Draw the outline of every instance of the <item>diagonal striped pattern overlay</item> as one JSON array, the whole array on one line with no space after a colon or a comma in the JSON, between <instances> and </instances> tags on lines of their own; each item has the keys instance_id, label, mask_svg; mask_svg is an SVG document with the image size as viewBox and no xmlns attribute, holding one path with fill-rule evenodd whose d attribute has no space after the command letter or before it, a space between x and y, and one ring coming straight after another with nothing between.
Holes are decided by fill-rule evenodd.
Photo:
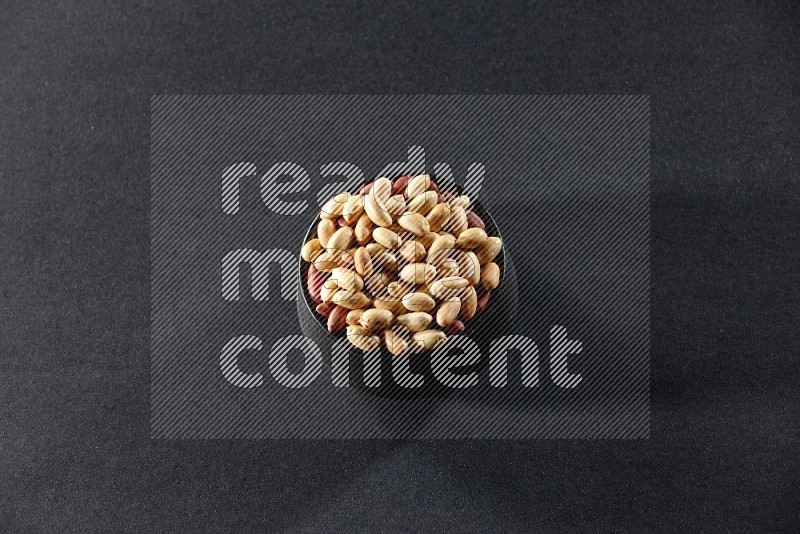
<instances>
[{"instance_id":1,"label":"diagonal striped pattern overlay","mask_svg":"<svg viewBox=\"0 0 800 534\"><path fill-rule=\"evenodd\" d=\"M581 96L283 96L155 96L151 108L151 341L151 431L153 438L464 439L599 438L649 438L649 307L650 303L649 100L646 96L593 95ZM391 396L380 393L392 376L392 363L315 332L303 298L298 252L323 200L387 169L421 168L464 185L477 163L486 171L474 196L495 221L509 261L493 325L442 350L435 372L447 373L443 366L478 360L475 374L461 373L432 389L426 384ZM424 357L410 356L399 376L411 385Z\"/></svg>"}]
</instances>

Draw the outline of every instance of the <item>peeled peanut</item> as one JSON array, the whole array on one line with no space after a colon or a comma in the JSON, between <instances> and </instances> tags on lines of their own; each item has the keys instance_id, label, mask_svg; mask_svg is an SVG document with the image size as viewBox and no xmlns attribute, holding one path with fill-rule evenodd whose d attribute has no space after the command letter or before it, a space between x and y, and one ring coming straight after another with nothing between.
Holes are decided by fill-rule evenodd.
<instances>
[{"instance_id":1,"label":"peeled peanut","mask_svg":"<svg viewBox=\"0 0 800 534\"><path fill-rule=\"evenodd\" d=\"M412 199L428 190L430 187L430 176L427 174L421 174L409 180L406 190L406 198Z\"/></svg>"},{"instance_id":2,"label":"peeled peanut","mask_svg":"<svg viewBox=\"0 0 800 534\"><path fill-rule=\"evenodd\" d=\"M347 336L353 335L357 335L366 336L373 335L370 331L364 327L360 325L350 325L347 329Z\"/></svg>"},{"instance_id":3,"label":"peeled peanut","mask_svg":"<svg viewBox=\"0 0 800 534\"><path fill-rule=\"evenodd\" d=\"M354 271L348 268L339 267L332 269L330 280L334 280L337 284L339 288L348 291L356 292L362 290L364 286L363 279Z\"/></svg>"},{"instance_id":4,"label":"peeled peanut","mask_svg":"<svg viewBox=\"0 0 800 534\"><path fill-rule=\"evenodd\" d=\"M354 309L347 312L346 318L346 323L349 325L360 325L360 318L363 313L366 309Z\"/></svg>"},{"instance_id":5,"label":"peeled peanut","mask_svg":"<svg viewBox=\"0 0 800 534\"><path fill-rule=\"evenodd\" d=\"M385 206L387 211L394 217L399 216L406 212L406 203L404 195L394 195L385 201Z\"/></svg>"},{"instance_id":6,"label":"peeled peanut","mask_svg":"<svg viewBox=\"0 0 800 534\"><path fill-rule=\"evenodd\" d=\"M433 207L426 216L426 220L428 221L432 231L439 231L450 217L452 211L448 205L444 203L440 203Z\"/></svg>"},{"instance_id":7,"label":"peeled peanut","mask_svg":"<svg viewBox=\"0 0 800 534\"><path fill-rule=\"evenodd\" d=\"M458 276L454 276L450 277L442 278L435 282L447 288L454 289L461 289L465 288L469 286L468 280L462 277Z\"/></svg>"},{"instance_id":8,"label":"peeled peanut","mask_svg":"<svg viewBox=\"0 0 800 534\"><path fill-rule=\"evenodd\" d=\"M351 344L363 350L368 351L376 350L380 345L380 340L378 336L371 334L368 329L355 325L347 327L347 337Z\"/></svg>"},{"instance_id":9,"label":"peeled peanut","mask_svg":"<svg viewBox=\"0 0 800 534\"><path fill-rule=\"evenodd\" d=\"M407 211L417 213L423 216L425 216L437 205L438 199L437 193L433 191L425 191L425 192L417 196L410 201L407 206Z\"/></svg>"},{"instance_id":10,"label":"peeled peanut","mask_svg":"<svg viewBox=\"0 0 800 534\"><path fill-rule=\"evenodd\" d=\"M316 268L321 271L329 272L336 267L349 267L353 265L353 259L351 254L346 250L339 250L331 249L317 256L314 262Z\"/></svg>"},{"instance_id":11,"label":"peeled peanut","mask_svg":"<svg viewBox=\"0 0 800 534\"><path fill-rule=\"evenodd\" d=\"M433 252L428 254L426 258L426 262L430 264L435 265L437 269L437 273L441 266L450 263L446 260L453 258L452 257L456 250L450 249L444 249L442 250L436 250Z\"/></svg>"},{"instance_id":12,"label":"peeled peanut","mask_svg":"<svg viewBox=\"0 0 800 534\"><path fill-rule=\"evenodd\" d=\"M399 300L388 293L385 286L378 288L378 291L370 294L372 298L371 306L378 309L393 311L395 303ZM380 273L372 277L374 278L385 273Z\"/></svg>"},{"instance_id":13,"label":"peeled peanut","mask_svg":"<svg viewBox=\"0 0 800 534\"><path fill-rule=\"evenodd\" d=\"M350 309L354 309L366 307L370 303L371 299L363 292L343 291L338 291L333 295L332 302L340 306Z\"/></svg>"},{"instance_id":14,"label":"peeled peanut","mask_svg":"<svg viewBox=\"0 0 800 534\"><path fill-rule=\"evenodd\" d=\"M344 267L352 267L354 263L353 255L356 249L352 248L344 251L336 250L332 250L333 255L339 266Z\"/></svg>"},{"instance_id":15,"label":"peeled peanut","mask_svg":"<svg viewBox=\"0 0 800 534\"><path fill-rule=\"evenodd\" d=\"M398 250L399 255L407 262L417 262L426 257L426 251L424 245L418 241L414 240L406 240Z\"/></svg>"},{"instance_id":16,"label":"peeled peanut","mask_svg":"<svg viewBox=\"0 0 800 534\"><path fill-rule=\"evenodd\" d=\"M452 236L443 235L436 238L430 246L428 250L428 257L430 258L437 252L441 250L448 251L455 247L456 239Z\"/></svg>"},{"instance_id":17,"label":"peeled peanut","mask_svg":"<svg viewBox=\"0 0 800 534\"><path fill-rule=\"evenodd\" d=\"M461 307L461 300L458 298L449 298L440 305L436 315L436 320L439 325L443 327L446 327L453 323L458 317Z\"/></svg>"},{"instance_id":18,"label":"peeled peanut","mask_svg":"<svg viewBox=\"0 0 800 534\"><path fill-rule=\"evenodd\" d=\"M422 292L414 292L416 293L411 293L403 297L401 302L406 309L412 312L430 312L436 305L436 303L432 297Z\"/></svg>"},{"instance_id":19,"label":"peeled peanut","mask_svg":"<svg viewBox=\"0 0 800 534\"><path fill-rule=\"evenodd\" d=\"M348 222L356 221L363 213L364 197L363 195L352 195L345 205L342 214L343 218Z\"/></svg>"},{"instance_id":20,"label":"peeled peanut","mask_svg":"<svg viewBox=\"0 0 800 534\"><path fill-rule=\"evenodd\" d=\"M477 285L481 278L481 267L476 255L470 251L459 251L458 258L458 267L459 275L467 279L472 286Z\"/></svg>"},{"instance_id":21,"label":"peeled peanut","mask_svg":"<svg viewBox=\"0 0 800 534\"><path fill-rule=\"evenodd\" d=\"M451 209L456 209L454 208L460 207L465 210L469 207L471 201L469 196L465 195L460 196L456 197L449 201L449 205Z\"/></svg>"},{"instance_id":22,"label":"peeled peanut","mask_svg":"<svg viewBox=\"0 0 800 534\"><path fill-rule=\"evenodd\" d=\"M439 262L437 269L438 269L437 274L441 277L463 276L464 273L461 272L457 260L450 258L445 258L440 264ZM479 271L476 269L478 273Z\"/></svg>"},{"instance_id":23,"label":"peeled peanut","mask_svg":"<svg viewBox=\"0 0 800 534\"><path fill-rule=\"evenodd\" d=\"M388 296L384 298L375 298L373 301L373 306L378 309L390 311L394 315L400 315L405 313L406 311L402 304L400 300L395 297Z\"/></svg>"},{"instance_id":24,"label":"peeled peanut","mask_svg":"<svg viewBox=\"0 0 800 534\"><path fill-rule=\"evenodd\" d=\"M460 233L456 242L456 246L466 249L474 249L485 245L487 241L488 237L485 231L479 228L468 228Z\"/></svg>"},{"instance_id":25,"label":"peeled peanut","mask_svg":"<svg viewBox=\"0 0 800 534\"><path fill-rule=\"evenodd\" d=\"M374 225L368 215L364 214L359 217L355 227L354 233L356 241L361 245L368 243L371 238Z\"/></svg>"},{"instance_id":26,"label":"peeled peanut","mask_svg":"<svg viewBox=\"0 0 800 534\"><path fill-rule=\"evenodd\" d=\"M439 235L433 232L429 232L429 233L423 236L415 238L415 240L422 245L426 249L430 247L434 241Z\"/></svg>"},{"instance_id":27,"label":"peeled peanut","mask_svg":"<svg viewBox=\"0 0 800 534\"><path fill-rule=\"evenodd\" d=\"M327 243L330 237L333 235L337 228L335 222L329 219L321 219L317 227L317 238L319 239L322 249L327 248Z\"/></svg>"},{"instance_id":28,"label":"peeled peanut","mask_svg":"<svg viewBox=\"0 0 800 534\"><path fill-rule=\"evenodd\" d=\"M363 312L360 317L359 321L361 325L369 330L379 330L388 327L391 323L394 317L391 311L382 309L372 308Z\"/></svg>"},{"instance_id":29,"label":"peeled peanut","mask_svg":"<svg viewBox=\"0 0 800 534\"><path fill-rule=\"evenodd\" d=\"M373 230L373 239L378 243L389 249L394 249L400 246L401 240L399 235L390 229L382 227L378 227Z\"/></svg>"},{"instance_id":30,"label":"peeled peanut","mask_svg":"<svg viewBox=\"0 0 800 534\"><path fill-rule=\"evenodd\" d=\"M463 293L464 288L469 287L469 282L464 278L457 276L453 276L449 277L443 278L434 281L427 286L431 294L436 297L442 299L457 296Z\"/></svg>"},{"instance_id":31,"label":"peeled peanut","mask_svg":"<svg viewBox=\"0 0 800 534\"><path fill-rule=\"evenodd\" d=\"M431 350L440 342L446 338L445 332L438 330L425 330L417 332L412 335L412 339L421 350Z\"/></svg>"},{"instance_id":32,"label":"peeled peanut","mask_svg":"<svg viewBox=\"0 0 800 534\"><path fill-rule=\"evenodd\" d=\"M423 312L412 312L399 315L395 318L395 323L402 326L413 332L417 332L425 330L432 322L433 318L430 314Z\"/></svg>"},{"instance_id":33,"label":"peeled peanut","mask_svg":"<svg viewBox=\"0 0 800 534\"><path fill-rule=\"evenodd\" d=\"M378 273L374 273L366 282L367 288L369 292L373 295L377 295L386 289L390 281L389 277L386 273L380 272Z\"/></svg>"},{"instance_id":34,"label":"peeled peanut","mask_svg":"<svg viewBox=\"0 0 800 534\"><path fill-rule=\"evenodd\" d=\"M335 256L332 252L324 252L319 254L314 261L314 265L317 270L324 272L329 272L340 265L337 260Z\"/></svg>"},{"instance_id":35,"label":"peeled peanut","mask_svg":"<svg viewBox=\"0 0 800 534\"><path fill-rule=\"evenodd\" d=\"M486 243L476 251L476 255L481 265L491 262L499 253L502 248L502 240L498 237L494 236L487 238Z\"/></svg>"},{"instance_id":36,"label":"peeled peanut","mask_svg":"<svg viewBox=\"0 0 800 534\"><path fill-rule=\"evenodd\" d=\"M383 331L383 336L384 342L389 352L395 355L400 355L404 353L408 350L408 342L403 335L394 328L390 328Z\"/></svg>"},{"instance_id":37,"label":"peeled peanut","mask_svg":"<svg viewBox=\"0 0 800 534\"><path fill-rule=\"evenodd\" d=\"M491 291L500 285L500 270L498 265L492 262L487 264L482 267L480 272L481 282L483 286L487 291Z\"/></svg>"},{"instance_id":38,"label":"peeled peanut","mask_svg":"<svg viewBox=\"0 0 800 534\"><path fill-rule=\"evenodd\" d=\"M392 218L391 216L384 206L380 205L375 196L371 195L366 195L364 198L364 211L373 223L378 226L387 227L392 224Z\"/></svg>"},{"instance_id":39,"label":"peeled peanut","mask_svg":"<svg viewBox=\"0 0 800 534\"><path fill-rule=\"evenodd\" d=\"M356 271L362 278L367 279L373 274L373 264L369 253L365 247L359 247L354 254L354 264Z\"/></svg>"},{"instance_id":40,"label":"peeled peanut","mask_svg":"<svg viewBox=\"0 0 800 534\"><path fill-rule=\"evenodd\" d=\"M339 288L338 284L336 280L328 279L322 285L320 292L320 297L323 302L331 302L335 294L338 292Z\"/></svg>"},{"instance_id":41,"label":"peeled peanut","mask_svg":"<svg viewBox=\"0 0 800 534\"><path fill-rule=\"evenodd\" d=\"M411 263L402 268L399 275L402 280L414 285L427 283L435 278L436 272L436 267L433 265L425 263Z\"/></svg>"},{"instance_id":42,"label":"peeled peanut","mask_svg":"<svg viewBox=\"0 0 800 534\"><path fill-rule=\"evenodd\" d=\"M354 236L354 232L352 228L345 226L335 231L333 235L327 240L327 249L347 250L352 244Z\"/></svg>"},{"instance_id":43,"label":"peeled peanut","mask_svg":"<svg viewBox=\"0 0 800 534\"><path fill-rule=\"evenodd\" d=\"M405 213L398 218L398 222L402 228L407 230L416 236L422 236L427 235L430 231L430 226L425 217L418 213Z\"/></svg>"},{"instance_id":44,"label":"peeled peanut","mask_svg":"<svg viewBox=\"0 0 800 534\"><path fill-rule=\"evenodd\" d=\"M392 181L385 177L381 177L374 181L370 194L374 196L379 202L385 205L392 195L392 188L393 186Z\"/></svg>"},{"instance_id":45,"label":"peeled peanut","mask_svg":"<svg viewBox=\"0 0 800 534\"><path fill-rule=\"evenodd\" d=\"M466 214L465 210L462 207L458 206L453 208L449 218L443 228L444 228L456 236L459 236L461 232L467 229L468 225Z\"/></svg>"},{"instance_id":46,"label":"peeled peanut","mask_svg":"<svg viewBox=\"0 0 800 534\"><path fill-rule=\"evenodd\" d=\"M320 243L319 239L315 238L310 240L304 244L301 250L301 256L304 261L309 262L313 262L318 255L322 253L322 247Z\"/></svg>"},{"instance_id":47,"label":"peeled peanut","mask_svg":"<svg viewBox=\"0 0 800 534\"><path fill-rule=\"evenodd\" d=\"M374 242L371 242L367 244L366 243L365 247L368 252L373 256L377 253L381 251L385 251L387 249L384 246Z\"/></svg>"},{"instance_id":48,"label":"peeled peanut","mask_svg":"<svg viewBox=\"0 0 800 534\"><path fill-rule=\"evenodd\" d=\"M392 296L398 299L402 299L406 295L414 290L414 286L403 281L394 281L389 283L386 287L387 292Z\"/></svg>"},{"instance_id":49,"label":"peeled peanut","mask_svg":"<svg viewBox=\"0 0 800 534\"><path fill-rule=\"evenodd\" d=\"M467 321L474 317L477 310L478 299L477 298L477 294L474 288L471 285L466 291L465 295L461 297L461 319Z\"/></svg>"},{"instance_id":50,"label":"peeled peanut","mask_svg":"<svg viewBox=\"0 0 800 534\"><path fill-rule=\"evenodd\" d=\"M349 198L349 193L345 192L336 195L323 205L320 215L321 219L334 219L338 217L342 214L345 205Z\"/></svg>"}]
</instances>

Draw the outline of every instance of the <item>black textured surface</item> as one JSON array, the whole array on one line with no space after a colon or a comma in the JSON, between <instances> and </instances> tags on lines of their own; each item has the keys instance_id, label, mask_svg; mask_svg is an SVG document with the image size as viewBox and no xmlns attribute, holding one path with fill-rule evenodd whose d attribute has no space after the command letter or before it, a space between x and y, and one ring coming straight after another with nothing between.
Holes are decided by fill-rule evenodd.
<instances>
[{"instance_id":1,"label":"black textured surface","mask_svg":"<svg viewBox=\"0 0 800 534\"><path fill-rule=\"evenodd\" d=\"M497 5L452 8L410 5L260 3L236 7L221 4L90 2L4 2L0 10L0 147L2 276L0 406L0 530L33 532L277 530L296 531L430 531L619 530L797 531L798 525L797 397L798 207L798 7L793 2L671 3L644 11L634 3ZM429 442L149 441L148 222L149 95L163 93L396 93L631 93L652 95L652 429L649 441Z\"/></svg>"}]
</instances>

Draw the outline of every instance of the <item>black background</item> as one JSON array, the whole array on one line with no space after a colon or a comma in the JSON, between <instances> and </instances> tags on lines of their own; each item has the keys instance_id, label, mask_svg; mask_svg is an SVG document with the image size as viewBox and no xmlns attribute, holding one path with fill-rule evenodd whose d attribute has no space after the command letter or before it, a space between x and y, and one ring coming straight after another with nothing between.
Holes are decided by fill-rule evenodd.
<instances>
[{"instance_id":1,"label":"black background","mask_svg":"<svg viewBox=\"0 0 800 534\"><path fill-rule=\"evenodd\" d=\"M798 527L797 397L798 245L798 4L789 2L655 4L645 10L635 2L442 5L260 2L251 5L216 2L4 2L0 6L0 143L2 273L0 407L0 530L33 532L277 530L304 531L738 530L796 531ZM652 95L652 438L640 441L403 442L381 441L151 441L149 437L149 96L164 93L473 93L627 93Z\"/></svg>"}]
</instances>

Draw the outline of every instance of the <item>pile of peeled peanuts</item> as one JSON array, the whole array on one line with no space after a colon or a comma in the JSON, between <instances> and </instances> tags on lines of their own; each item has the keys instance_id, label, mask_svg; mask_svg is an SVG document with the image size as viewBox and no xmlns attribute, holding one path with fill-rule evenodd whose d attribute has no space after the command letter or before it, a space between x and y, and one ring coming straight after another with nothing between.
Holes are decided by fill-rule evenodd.
<instances>
[{"instance_id":1,"label":"pile of peeled peanuts","mask_svg":"<svg viewBox=\"0 0 800 534\"><path fill-rule=\"evenodd\" d=\"M492 291L500 285L500 269L494 260L501 250L502 242L499 237L487 235L483 220L471 210L469 197L441 191L428 174L401 176L393 181L383 177L363 186L357 194L341 193L333 197L323 206L314 236L302 247L301 258L308 263L307 286L311 299L317 303L316 312L327 319L327 328L332 334L346 329L347 338L355 346L366 351L377 350L382 344L394 355L432 349L445 341L449 335L460 335L465 329L465 324L486 309Z\"/></svg>"}]
</instances>

